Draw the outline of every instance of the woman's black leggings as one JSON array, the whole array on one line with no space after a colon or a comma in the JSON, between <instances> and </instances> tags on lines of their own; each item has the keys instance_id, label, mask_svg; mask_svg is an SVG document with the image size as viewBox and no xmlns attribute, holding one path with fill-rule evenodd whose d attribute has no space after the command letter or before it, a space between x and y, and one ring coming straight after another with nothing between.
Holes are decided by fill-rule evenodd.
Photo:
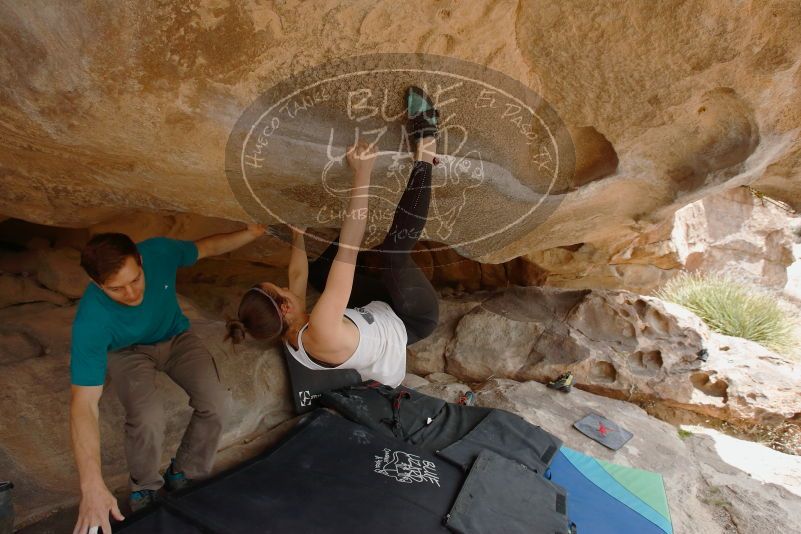
<instances>
[{"instance_id":1,"label":"woman's black leggings","mask_svg":"<svg viewBox=\"0 0 801 534\"><path fill-rule=\"evenodd\" d=\"M426 223L431 197L432 164L418 160L414 165L405 190L396 209L389 231L379 248L382 264L380 277L370 276L362 267L357 265L348 307L363 306L374 300L386 301L403 322L406 328L409 345L429 336L438 324L439 309L437 295L432 285L412 259L410 254ZM334 241L309 267L309 281L320 293L324 289L327 277L338 249L338 241Z\"/></svg>"}]
</instances>

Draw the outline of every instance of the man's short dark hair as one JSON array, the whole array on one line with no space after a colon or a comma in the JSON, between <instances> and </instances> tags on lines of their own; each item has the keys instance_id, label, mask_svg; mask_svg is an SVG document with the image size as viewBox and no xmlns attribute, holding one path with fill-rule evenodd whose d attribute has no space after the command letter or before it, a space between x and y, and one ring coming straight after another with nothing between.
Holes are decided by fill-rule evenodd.
<instances>
[{"instance_id":1,"label":"man's short dark hair","mask_svg":"<svg viewBox=\"0 0 801 534\"><path fill-rule=\"evenodd\" d=\"M129 256L133 256L140 266L141 260L137 247L130 237L121 233L102 233L93 236L84 247L81 254L81 265L88 275L98 284L102 284L111 276L119 271Z\"/></svg>"}]
</instances>

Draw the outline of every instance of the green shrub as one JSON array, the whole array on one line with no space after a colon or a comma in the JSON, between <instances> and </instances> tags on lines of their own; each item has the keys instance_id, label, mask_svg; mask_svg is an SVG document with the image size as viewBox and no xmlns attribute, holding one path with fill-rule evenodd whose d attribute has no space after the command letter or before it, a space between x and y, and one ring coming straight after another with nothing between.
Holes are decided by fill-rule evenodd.
<instances>
[{"instance_id":1,"label":"green shrub","mask_svg":"<svg viewBox=\"0 0 801 534\"><path fill-rule=\"evenodd\" d=\"M656 297L679 304L689 309L701 318L711 329L722 334L744 338L759 343L775 352L789 355L793 353L798 343L794 333L794 320L777 302L776 298L753 287L739 283L727 277L705 274L689 274L683 273L667 282L660 290L655 293Z\"/></svg>"}]
</instances>

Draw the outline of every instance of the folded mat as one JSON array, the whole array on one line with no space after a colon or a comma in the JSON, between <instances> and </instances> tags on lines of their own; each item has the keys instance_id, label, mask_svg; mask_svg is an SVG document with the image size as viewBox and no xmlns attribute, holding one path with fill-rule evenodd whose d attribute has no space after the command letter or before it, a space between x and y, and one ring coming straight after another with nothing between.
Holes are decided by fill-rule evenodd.
<instances>
[{"instance_id":1,"label":"folded mat","mask_svg":"<svg viewBox=\"0 0 801 534\"><path fill-rule=\"evenodd\" d=\"M660 474L610 463L590 457L563 446L556 454L550 467L551 480L568 490L570 498L570 519L577 524L579 534L618 534L626 532L641 534L672 534L672 527L663 480Z\"/></svg>"},{"instance_id":2,"label":"folded mat","mask_svg":"<svg viewBox=\"0 0 801 534\"><path fill-rule=\"evenodd\" d=\"M515 414L501 410L494 409L464 437L439 451L438 455L458 465L467 471L482 450L491 450L507 458L517 461L536 473L543 474L561 445L561 441L541 428L531 424Z\"/></svg>"},{"instance_id":3,"label":"folded mat","mask_svg":"<svg viewBox=\"0 0 801 534\"><path fill-rule=\"evenodd\" d=\"M473 464L446 522L447 527L458 534L486 534L493 533L516 534L567 534L570 528L567 513L567 496L564 490L520 464L488 450L482 450Z\"/></svg>"}]
</instances>

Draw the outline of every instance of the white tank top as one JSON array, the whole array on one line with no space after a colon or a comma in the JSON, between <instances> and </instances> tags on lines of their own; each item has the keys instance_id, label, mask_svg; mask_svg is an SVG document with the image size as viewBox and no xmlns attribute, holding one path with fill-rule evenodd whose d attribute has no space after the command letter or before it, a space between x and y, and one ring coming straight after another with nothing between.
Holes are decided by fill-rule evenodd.
<instances>
[{"instance_id":1,"label":"white tank top","mask_svg":"<svg viewBox=\"0 0 801 534\"><path fill-rule=\"evenodd\" d=\"M346 308L344 314L357 326L360 335L357 348L347 361L336 367L327 367L319 365L311 359L303 346L301 339L303 331L308 327L308 323L301 328L297 338L298 350L295 350L286 340L284 343L290 353L299 363L312 370L353 369L359 372L363 380L374 380L396 388L405 377L406 367L406 350L407 334L404 324L388 304L382 301L373 301L363 307Z\"/></svg>"}]
</instances>

